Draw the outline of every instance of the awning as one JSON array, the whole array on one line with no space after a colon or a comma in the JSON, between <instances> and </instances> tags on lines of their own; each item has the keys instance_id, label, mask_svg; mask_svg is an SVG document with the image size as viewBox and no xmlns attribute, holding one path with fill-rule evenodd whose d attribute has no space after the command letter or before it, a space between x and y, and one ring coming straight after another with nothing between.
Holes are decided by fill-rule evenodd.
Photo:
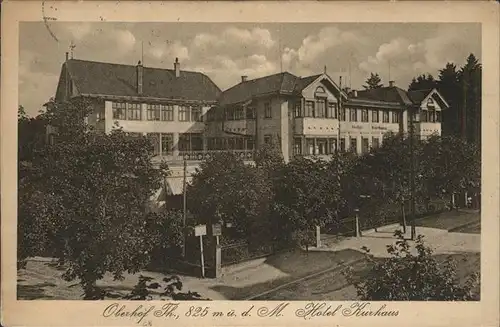
<instances>
[{"instance_id":1,"label":"awning","mask_svg":"<svg viewBox=\"0 0 500 327\"><path fill-rule=\"evenodd\" d=\"M181 195L183 192L183 177L168 177L165 179L166 189L166 194L169 195ZM187 183L190 183L191 179L190 177L187 177Z\"/></svg>"}]
</instances>

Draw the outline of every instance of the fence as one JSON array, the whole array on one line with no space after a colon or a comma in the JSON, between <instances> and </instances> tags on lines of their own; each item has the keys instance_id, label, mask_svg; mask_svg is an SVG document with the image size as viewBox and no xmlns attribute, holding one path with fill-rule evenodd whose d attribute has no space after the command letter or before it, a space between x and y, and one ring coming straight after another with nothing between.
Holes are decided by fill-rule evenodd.
<instances>
[{"instance_id":1,"label":"fence","mask_svg":"<svg viewBox=\"0 0 500 327\"><path fill-rule=\"evenodd\" d=\"M266 243L252 246L246 241L240 241L222 246L221 251L222 266L226 266L251 260L267 256L275 253L279 249L272 243Z\"/></svg>"}]
</instances>

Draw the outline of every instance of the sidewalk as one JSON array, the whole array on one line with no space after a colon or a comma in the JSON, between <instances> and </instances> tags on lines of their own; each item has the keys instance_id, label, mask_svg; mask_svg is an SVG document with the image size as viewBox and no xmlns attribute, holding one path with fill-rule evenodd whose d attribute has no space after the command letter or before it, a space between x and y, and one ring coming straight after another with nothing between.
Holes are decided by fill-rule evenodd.
<instances>
[{"instance_id":1,"label":"sidewalk","mask_svg":"<svg viewBox=\"0 0 500 327\"><path fill-rule=\"evenodd\" d=\"M417 226L416 231L417 235L424 235L424 242L434 250L434 254L448 254L468 252L472 252L479 253L481 244L480 239L480 234L461 233L451 232L441 229ZM340 241L331 246L327 245L319 248L314 248L313 251L337 251L345 249L353 249L361 250L362 247L367 247L372 255L376 257L388 257L387 249L387 245L394 244L397 240L393 232L398 229L403 229L399 226L387 226L376 229L378 230L363 233L362 237L350 237ZM411 235L409 226L404 237L409 240Z\"/></svg>"}]
</instances>

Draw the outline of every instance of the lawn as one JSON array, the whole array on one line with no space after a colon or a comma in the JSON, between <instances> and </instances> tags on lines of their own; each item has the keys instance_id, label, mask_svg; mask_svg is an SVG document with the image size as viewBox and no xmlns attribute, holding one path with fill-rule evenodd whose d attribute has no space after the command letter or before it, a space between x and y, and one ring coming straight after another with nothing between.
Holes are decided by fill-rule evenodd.
<instances>
[{"instance_id":1,"label":"lawn","mask_svg":"<svg viewBox=\"0 0 500 327\"><path fill-rule=\"evenodd\" d=\"M451 211L447 211L439 214L427 216L416 220L416 225L418 226L434 228L443 229L450 231L457 231L465 226L474 225L480 225L481 217L479 212L470 212L458 211L455 210ZM474 229L478 231L478 226ZM480 232L480 227L478 233Z\"/></svg>"}]
</instances>

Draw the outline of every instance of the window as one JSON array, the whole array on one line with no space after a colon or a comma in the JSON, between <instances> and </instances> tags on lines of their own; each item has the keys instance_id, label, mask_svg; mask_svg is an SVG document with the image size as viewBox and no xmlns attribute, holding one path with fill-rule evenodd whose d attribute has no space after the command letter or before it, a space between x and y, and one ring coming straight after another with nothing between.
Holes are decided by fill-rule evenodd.
<instances>
[{"instance_id":1,"label":"window","mask_svg":"<svg viewBox=\"0 0 500 327\"><path fill-rule=\"evenodd\" d=\"M173 105L161 105L161 120L164 121L173 121L174 119L174 110Z\"/></svg>"},{"instance_id":2,"label":"window","mask_svg":"<svg viewBox=\"0 0 500 327\"><path fill-rule=\"evenodd\" d=\"M436 122L441 122L441 112L437 111L436 114Z\"/></svg>"},{"instance_id":3,"label":"window","mask_svg":"<svg viewBox=\"0 0 500 327\"><path fill-rule=\"evenodd\" d=\"M337 152L337 139L333 138L331 138L330 140L329 138L330 149L330 153L332 154Z\"/></svg>"},{"instance_id":4,"label":"window","mask_svg":"<svg viewBox=\"0 0 500 327\"><path fill-rule=\"evenodd\" d=\"M327 118L337 119L337 103L329 102L328 105Z\"/></svg>"},{"instance_id":5,"label":"window","mask_svg":"<svg viewBox=\"0 0 500 327\"><path fill-rule=\"evenodd\" d=\"M225 111L225 120L230 121L230 120L234 120L234 109L232 108L226 108Z\"/></svg>"},{"instance_id":6,"label":"window","mask_svg":"<svg viewBox=\"0 0 500 327\"><path fill-rule=\"evenodd\" d=\"M314 102L312 101L306 101L305 106L305 112L304 116L307 117L314 117Z\"/></svg>"},{"instance_id":7,"label":"window","mask_svg":"<svg viewBox=\"0 0 500 327\"><path fill-rule=\"evenodd\" d=\"M303 116L302 109L302 105L301 101L297 101L296 103L295 101L294 113L294 117L296 118L301 117Z\"/></svg>"},{"instance_id":8,"label":"window","mask_svg":"<svg viewBox=\"0 0 500 327\"><path fill-rule=\"evenodd\" d=\"M350 150L356 153L357 153L357 140L354 136L354 138L350 138Z\"/></svg>"},{"instance_id":9,"label":"window","mask_svg":"<svg viewBox=\"0 0 500 327\"><path fill-rule=\"evenodd\" d=\"M294 155L301 155L302 153L302 139L300 138L294 138L294 142L293 151Z\"/></svg>"},{"instance_id":10,"label":"window","mask_svg":"<svg viewBox=\"0 0 500 327\"><path fill-rule=\"evenodd\" d=\"M271 135L265 135L264 138L264 143L267 144L271 144L272 139Z\"/></svg>"},{"instance_id":11,"label":"window","mask_svg":"<svg viewBox=\"0 0 500 327\"><path fill-rule=\"evenodd\" d=\"M206 118L209 122L217 120L216 119L216 108L210 108L207 112Z\"/></svg>"},{"instance_id":12,"label":"window","mask_svg":"<svg viewBox=\"0 0 500 327\"><path fill-rule=\"evenodd\" d=\"M422 110L420 114L420 121L423 122L428 122L428 111L426 110Z\"/></svg>"},{"instance_id":13,"label":"window","mask_svg":"<svg viewBox=\"0 0 500 327\"><path fill-rule=\"evenodd\" d=\"M179 112L178 113L179 115L178 120L181 121L186 122L184 121L189 121L189 108L184 106L179 106L178 108Z\"/></svg>"},{"instance_id":14,"label":"window","mask_svg":"<svg viewBox=\"0 0 500 327\"><path fill-rule=\"evenodd\" d=\"M367 109L363 109L361 113L362 113L361 121L364 122L368 122L368 111Z\"/></svg>"},{"instance_id":15,"label":"window","mask_svg":"<svg viewBox=\"0 0 500 327\"><path fill-rule=\"evenodd\" d=\"M357 110L353 108L352 107L349 111L350 115L350 121L353 122L357 122Z\"/></svg>"},{"instance_id":16,"label":"window","mask_svg":"<svg viewBox=\"0 0 500 327\"><path fill-rule=\"evenodd\" d=\"M162 155L172 155L173 151L173 134L161 134L161 147Z\"/></svg>"},{"instance_id":17,"label":"window","mask_svg":"<svg viewBox=\"0 0 500 327\"><path fill-rule=\"evenodd\" d=\"M315 144L314 139L306 139L306 154L309 155L315 155Z\"/></svg>"},{"instance_id":18,"label":"window","mask_svg":"<svg viewBox=\"0 0 500 327\"><path fill-rule=\"evenodd\" d=\"M397 111L393 111L392 114L392 123L399 123L400 121L399 116L399 112Z\"/></svg>"},{"instance_id":19,"label":"window","mask_svg":"<svg viewBox=\"0 0 500 327\"><path fill-rule=\"evenodd\" d=\"M429 98L427 101L427 107L432 108L436 107L435 106L434 102L432 98Z\"/></svg>"},{"instance_id":20,"label":"window","mask_svg":"<svg viewBox=\"0 0 500 327\"><path fill-rule=\"evenodd\" d=\"M245 115L244 108L242 107L238 107L234 109L234 119L236 120L240 120L244 119Z\"/></svg>"},{"instance_id":21,"label":"window","mask_svg":"<svg viewBox=\"0 0 500 327\"><path fill-rule=\"evenodd\" d=\"M340 141L340 151L345 152L346 150L346 142L345 138L341 138Z\"/></svg>"},{"instance_id":22,"label":"window","mask_svg":"<svg viewBox=\"0 0 500 327\"><path fill-rule=\"evenodd\" d=\"M130 120L141 120L141 105L136 103L128 103L127 106L127 119Z\"/></svg>"},{"instance_id":23,"label":"window","mask_svg":"<svg viewBox=\"0 0 500 327\"><path fill-rule=\"evenodd\" d=\"M267 102L264 104L265 118L272 118L271 104L268 102Z\"/></svg>"},{"instance_id":24,"label":"window","mask_svg":"<svg viewBox=\"0 0 500 327\"><path fill-rule=\"evenodd\" d=\"M434 110L430 110L429 113L429 122L435 122L436 120L436 114L435 116L436 111Z\"/></svg>"},{"instance_id":25,"label":"window","mask_svg":"<svg viewBox=\"0 0 500 327\"><path fill-rule=\"evenodd\" d=\"M126 118L126 103L114 102L112 104L113 119L125 120Z\"/></svg>"},{"instance_id":26,"label":"window","mask_svg":"<svg viewBox=\"0 0 500 327\"><path fill-rule=\"evenodd\" d=\"M255 107L247 107L246 110L246 118L249 119L255 119L256 115L256 112Z\"/></svg>"},{"instance_id":27,"label":"window","mask_svg":"<svg viewBox=\"0 0 500 327\"><path fill-rule=\"evenodd\" d=\"M372 122L378 123L379 121L379 111L375 109L373 109L372 112Z\"/></svg>"},{"instance_id":28,"label":"window","mask_svg":"<svg viewBox=\"0 0 500 327\"><path fill-rule=\"evenodd\" d=\"M255 142L253 137L247 137L246 140L246 149L249 150L254 150L254 148Z\"/></svg>"},{"instance_id":29,"label":"window","mask_svg":"<svg viewBox=\"0 0 500 327\"><path fill-rule=\"evenodd\" d=\"M194 151L203 151L203 138L201 134L190 134L191 138L191 150Z\"/></svg>"},{"instance_id":30,"label":"window","mask_svg":"<svg viewBox=\"0 0 500 327\"><path fill-rule=\"evenodd\" d=\"M201 122L203 121L202 112L202 108L199 106L195 106L191 107L191 121Z\"/></svg>"},{"instance_id":31,"label":"window","mask_svg":"<svg viewBox=\"0 0 500 327\"><path fill-rule=\"evenodd\" d=\"M318 99L316 102L316 104L315 117L320 118L325 118L326 116L326 100L324 99Z\"/></svg>"},{"instance_id":32,"label":"window","mask_svg":"<svg viewBox=\"0 0 500 327\"><path fill-rule=\"evenodd\" d=\"M147 120L152 121L156 120L160 120L160 105L158 104L147 104Z\"/></svg>"},{"instance_id":33,"label":"window","mask_svg":"<svg viewBox=\"0 0 500 327\"><path fill-rule=\"evenodd\" d=\"M362 139L362 144L361 142L362 148L362 153L368 153L369 149L369 139L364 137Z\"/></svg>"},{"instance_id":34,"label":"window","mask_svg":"<svg viewBox=\"0 0 500 327\"><path fill-rule=\"evenodd\" d=\"M380 146L380 142L378 137L372 137L372 148L378 148Z\"/></svg>"},{"instance_id":35,"label":"window","mask_svg":"<svg viewBox=\"0 0 500 327\"><path fill-rule=\"evenodd\" d=\"M179 151L190 151L190 139L189 134L186 134L182 133L184 134L179 134L179 136L178 147Z\"/></svg>"},{"instance_id":36,"label":"window","mask_svg":"<svg viewBox=\"0 0 500 327\"><path fill-rule=\"evenodd\" d=\"M344 108L339 108L339 120L342 121L346 121L346 113Z\"/></svg>"},{"instance_id":37,"label":"window","mask_svg":"<svg viewBox=\"0 0 500 327\"><path fill-rule=\"evenodd\" d=\"M160 134L158 133L150 133L148 134L147 135L148 140L149 139L153 146L153 155L155 155L155 156L160 154Z\"/></svg>"},{"instance_id":38,"label":"window","mask_svg":"<svg viewBox=\"0 0 500 327\"><path fill-rule=\"evenodd\" d=\"M383 123L389 123L389 112L387 111L383 111Z\"/></svg>"},{"instance_id":39,"label":"window","mask_svg":"<svg viewBox=\"0 0 500 327\"><path fill-rule=\"evenodd\" d=\"M183 134L179 134L179 140L178 145L179 151L189 152L190 151L202 151L203 149L203 139L201 134L181 133Z\"/></svg>"},{"instance_id":40,"label":"window","mask_svg":"<svg viewBox=\"0 0 500 327\"><path fill-rule=\"evenodd\" d=\"M319 138L321 139L316 139L316 149L317 149L316 153L320 155L324 155L328 154L327 141L327 139L325 139Z\"/></svg>"}]
</instances>

